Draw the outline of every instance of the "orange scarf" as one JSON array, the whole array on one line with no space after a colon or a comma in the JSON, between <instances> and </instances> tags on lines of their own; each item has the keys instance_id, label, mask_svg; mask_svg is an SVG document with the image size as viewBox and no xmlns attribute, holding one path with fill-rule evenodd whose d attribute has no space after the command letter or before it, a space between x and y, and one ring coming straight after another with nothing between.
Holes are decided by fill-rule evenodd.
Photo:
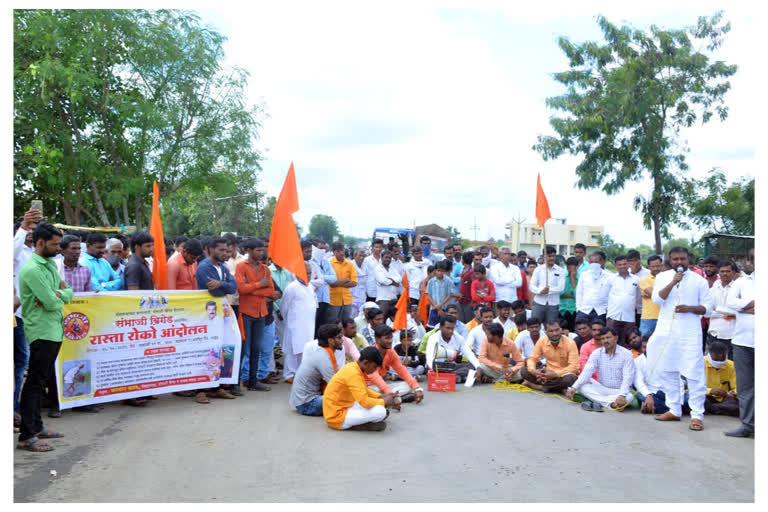
<instances>
[{"instance_id":1,"label":"orange scarf","mask_svg":"<svg viewBox=\"0 0 768 512\"><path fill-rule=\"evenodd\" d=\"M331 360L333 367L334 371L334 375L338 370L337 365L337 361L334 354L334 351L329 348L331 347L323 347L323 348L328 354ZM324 394L324 392L327 386L327 382L322 382L320 390L321 394Z\"/></svg>"}]
</instances>

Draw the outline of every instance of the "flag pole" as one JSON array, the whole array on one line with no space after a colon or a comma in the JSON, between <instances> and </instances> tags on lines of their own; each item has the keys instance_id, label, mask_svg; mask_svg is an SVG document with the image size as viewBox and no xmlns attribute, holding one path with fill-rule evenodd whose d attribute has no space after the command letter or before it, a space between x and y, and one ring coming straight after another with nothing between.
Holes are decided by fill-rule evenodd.
<instances>
[{"instance_id":1,"label":"flag pole","mask_svg":"<svg viewBox=\"0 0 768 512\"><path fill-rule=\"evenodd\" d=\"M544 248L543 252L545 261L544 263L545 269L545 286L548 287L548 276L547 261L546 250L547 248L545 230L545 222L543 226L542 224L542 236Z\"/></svg>"}]
</instances>

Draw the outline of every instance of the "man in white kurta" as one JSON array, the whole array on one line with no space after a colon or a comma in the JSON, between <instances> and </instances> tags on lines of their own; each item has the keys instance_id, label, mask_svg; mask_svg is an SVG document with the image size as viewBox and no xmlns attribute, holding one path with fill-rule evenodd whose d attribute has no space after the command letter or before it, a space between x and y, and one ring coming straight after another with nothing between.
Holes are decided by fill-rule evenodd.
<instances>
[{"instance_id":1,"label":"man in white kurta","mask_svg":"<svg viewBox=\"0 0 768 512\"><path fill-rule=\"evenodd\" d=\"M688 269L687 250L683 248L673 248L668 255L673 269L657 275L651 301L661 306L657 326L647 345L648 371L660 385L666 397L666 404L670 410L655 418L661 421L679 421L682 414L682 397L679 382L681 374L687 378L689 389L689 405L691 409L690 430L701 430L706 392L706 382L702 343L701 317L711 311L713 302L707 281Z\"/></svg>"},{"instance_id":2,"label":"man in white kurta","mask_svg":"<svg viewBox=\"0 0 768 512\"><path fill-rule=\"evenodd\" d=\"M511 303L517 300L517 288L522 285L522 276L519 268L512 263L512 256L508 247L501 248L501 258L500 262L491 266L490 272L488 277L490 281L494 283L496 294L496 300L501 301L503 300Z\"/></svg>"},{"instance_id":3,"label":"man in white kurta","mask_svg":"<svg viewBox=\"0 0 768 512\"><path fill-rule=\"evenodd\" d=\"M353 302L350 311L350 317L355 319L361 311L363 305L366 301L367 293L366 294L368 277L366 264L364 264L365 252L360 249L356 249L353 254L353 262L357 277L357 285L350 289L353 298Z\"/></svg>"},{"instance_id":4,"label":"man in white kurta","mask_svg":"<svg viewBox=\"0 0 768 512\"><path fill-rule=\"evenodd\" d=\"M286 381L292 380L300 364L304 345L315 338L314 333L315 317L317 305L314 288L303 281L298 276L284 290L281 302L281 310L285 323L285 329L282 346L285 357L284 366L284 377ZM311 273L311 266L307 263L307 274Z\"/></svg>"}]
</instances>

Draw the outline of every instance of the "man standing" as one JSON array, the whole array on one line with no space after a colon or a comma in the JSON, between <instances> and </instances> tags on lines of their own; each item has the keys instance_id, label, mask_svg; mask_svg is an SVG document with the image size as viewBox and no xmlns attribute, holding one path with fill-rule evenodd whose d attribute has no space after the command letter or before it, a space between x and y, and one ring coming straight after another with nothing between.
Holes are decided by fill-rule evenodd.
<instances>
[{"instance_id":1,"label":"man standing","mask_svg":"<svg viewBox=\"0 0 768 512\"><path fill-rule=\"evenodd\" d=\"M736 279L728 295L726 306L736 312L736 323L734 329L732 341L739 398L739 417L742 423L740 427L726 433L727 436L738 437L753 437L755 429L754 418L754 347L755 343L754 328L754 319L755 303L754 298L755 270L747 277ZM754 250L751 250L749 258L754 270Z\"/></svg>"},{"instance_id":2,"label":"man standing","mask_svg":"<svg viewBox=\"0 0 768 512\"><path fill-rule=\"evenodd\" d=\"M246 339L243 347L242 356L243 361L248 360L248 368L241 362L241 381L248 381L248 390L265 391L270 391L270 387L264 382L268 377L270 359L273 348L273 340L264 335L268 311L266 299L274 294L275 290L269 269L262 263L265 247L264 241L254 238L245 241L243 245L249 257L238 263L235 272L235 277L240 300L240 308Z\"/></svg>"},{"instance_id":3,"label":"man standing","mask_svg":"<svg viewBox=\"0 0 768 512\"><path fill-rule=\"evenodd\" d=\"M337 277L332 267L328 258L326 258L327 250L327 246L325 242L321 240L317 240L313 249L312 262L320 271L322 282L317 289L316 294L318 305L315 322L315 333L324 322L328 315L328 310L330 307L330 283L337 282Z\"/></svg>"},{"instance_id":4,"label":"man standing","mask_svg":"<svg viewBox=\"0 0 768 512\"><path fill-rule=\"evenodd\" d=\"M577 278L579 278L584 271L589 270L589 263L585 257L586 253L586 247L583 243L578 243L574 245L574 256L577 261Z\"/></svg>"},{"instance_id":5,"label":"man standing","mask_svg":"<svg viewBox=\"0 0 768 512\"><path fill-rule=\"evenodd\" d=\"M577 380L579 365L579 358L575 342L566 336L562 336L562 330L557 320L545 324L546 336L538 340L535 345L531 356L527 358L525 367L520 371L524 379L523 384L533 389L548 392L562 392ZM546 359L546 365L537 370L537 364L543 355Z\"/></svg>"},{"instance_id":6,"label":"man standing","mask_svg":"<svg viewBox=\"0 0 768 512\"><path fill-rule=\"evenodd\" d=\"M304 357L296 373L291 389L289 404L297 409L300 414L307 416L323 416L323 391L339 368L335 352L341 350L343 336L340 328L332 324L326 324L321 326L318 332L318 344L321 349L313 351Z\"/></svg>"},{"instance_id":7,"label":"man standing","mask_svg":"<svg viewBox=\"0 0 768 512\"><path fill-rule=\"evenodd\" d=\"M207 241L208 257L199 263L196 273L197 288L201 290L208 290L209 294L216 297L224 297L235 292L237 288L237 283L224 262L229 258L229 251L227 247L226 240L220 237L212 237ZM198 390L195 399L197 403L208 403L207 397L232 399L236 397L221 387L210 390Z\"/></svg>"},{"instance_id":8,"label":"man standing","mask_svg":"<svg viewBox=\"0 0 768 512\"><path fill-rule=\"evenodd\" d=\"M427 284L425 297L431 307L427 323L428 327L435 326L440 318L443 314L443 307L447 304L454 303L458 294L453 294L453 286L451 280L445 275L450 273L452 266L452 262L440 261L435 266L435 277L431 278Z\"/></svg>"},{"instance_id":9,"label":"man standing","mask_svg":"<svg viewBox=\"0 0 768 512\"><path fill-rule=\"evenodd\" d=\"M591 322L597 318L605 323L607 311L609 286L613 274L604 269L605 261L605 254L600 251L595 251L590 256L589 270L582 273L578 279L576 293L576 306L577 310L576 321L583 320Z\"/></svg>"},{"instance_id":10,"label":"man standing","mask_svg":"<svg viewBox=\"0 0 768 512\"><path fill-rule=\"evenodd\" d=\"M344 245L339 242L334 242L331 247L334 257L331 258L329 262L336 276L336 281L329 283L330 289L329 305L327 319L327 323L333 323L350 316L353 297L350 289L357 286L357 277L354 265L350 260L345 259L344 249Z\"/></svg>"},{"instance_id":11,"label":"man standing","mask_svg":"<svg viewBox=\"0 0 768 512\"><path fill-rule=\"evenodd\" d=\"M558 320L559 310L560 294L565 288L565 270L555 264L556 249L551 246L547 246L546 251L546 264L536 268L533 273L530 285L530 290L534 294L532 315L542 319L546 324Z\"/></svg>"},{"instance_id":12,"label":"man standing","mask_svg":"<svg viewBox=\"0 0 768 512\"><path fill-rule=\"evenodd\" d=\"M576 257L571 257L566 260L566 268L567 274L565 280L565 288L560 296L559 315L568 322L569 331L574 331L575 327L576 307L575 294L578 282L578 271L579 265Z\"/></svg>"},{"instance_id":13,"label":"man standing","mask_svg":"<svg viewBox=\"0 0 768 512\"><path fill-rule=\"evenodd\" d=\"M627 252L627 261L629 268L629 272L633 275L637 276L640 281L650 273L649 269L642 266L640 259L640 253L636 250L632 249ZM642 309L642 302L638 307L635 320L636 326L639 326L641 318Z\"/></svg>"},{"instance_id":14,"label":"man standing","mask_svg":"<svg viewBox=\"0 0 768 512\"><path fill-rule=\"evenodd\" d=\"M720 279L715 281L710 288L710 292L713 298L713 309L711 314L706 344L706 352L709 352L709 348L712 343L718 341L724 344L727 349L726 351L729 359L733 360L733 351L731 339L733 335L733 331L735 324L736 312L729 309L726 304L728 294L735 280L739 275L736 265L730 261L723 261L719 263L719 275ZM705 272L709 270L705 259Z\"/></svg>"},{"instance_id":15,"label":"man standing","mask_svg":"<svg viewBox=\"0 0 768 512\"><path fill-rule=\"evenodd\" d=\"M185 240L183 247L179 256L171 258L168 263L168 288L172 290L197 290L196 273L198 264L196 259L204 252L199 241L195 239L190 240Z\"/></svg>"},{"instance_id":16,"label":"man standing","mask_svg":"<svg viewBox=\"0 0 768 512\"><path fill-rule=\"evenodd\" d=\"M412 255L412 259L405 266L405 271L408 277L409 289L409 298L414 301L418 302L420 299L420 292L419 285L427 275L427 269L430 263L428 260L423 259L423 252L421 246L414 246L411 251Z\"/></svg>"},{"instance_id":17,"label":"man standing","mask_svg":"<svg viewBox=\"0 0 768 512\"><path fill-rule=\"evenodd\" d=\"M88 235L86 246L87 253L84 263L89 269L91 273L91 288L95 291L117 291L123 289L123 280L112 268L107 260L103 258L106 247L106 237L103 233L97 232L93 232Z\"/></svg>"},{"instance_id":18,"label":"man standing","mask_svg":"<svg viewBox=\"0 0 768 512\"><path fill-rule=\"evenodd\" d=\"M81 253L80 238L73 235L65 235L61 240L61 252L63 259L58 262L56 266L61 278L71 287L74 293L92 291L91 286L91 278L89 268L79 263Z\"/></svg>"},{"instance_id":19,"label":"man standing","mask_svg":"<svg viewBox=\"0 0 768 512\"><path fill-rule=\"evenodd\" d=\"M658 274L651 299L661 307L657 328L647 344L648 363L652 376L658 380L666 397L666 404L670 410L654 418L660 421L679 421L682 414L682 398L679 384L681 375L687 377L691 412L690 430L702 431L706 385L703 359L701 352L702 342L701 317L712 310L712 298L706 280L687 270L688 250L682 247L674 247L669 252L669 260L674 269Z\"/></svg>"},{"instance_id":20,"label":"man standing","mask_svg":"<svg viewBox=\"0 0 768 512\"><path fill-rule=\"evenodd\" d=\"M30 356L27 377L21 393L20 406L21 421L19 438L17 448L37 452L52 451L53 447L39 440L64 437L61 433L48 430L44 427L41 415L41 402L45 385L49 378L60 349L64 334L62 306L72 301L74 293L58 273L52 259L59 252L62 233L49 223L39 223L33 233L34 252L19 273L19 294L21 301L25 335L30 342Z\"/></svg>"},{"instance_id":21,"label":"man standing","mask_svg":"<svg viewBox=\"0 0 768 512\"><path fill-rule=\"evenodd\" d=\"M353 300L349 316L351 319L357 317L360 312L363 305L367 300L367 296L366 292L368 277L364 262L365 258L365 252L360 249L355 249L353 252L353 262L355 271L357 278L357 283L355 287L351 288L351 292Z\"/></svg>"},{"instance_id":22,"label":"man standing","mask_svg":"<svg viewBox=\"0 0 768 512\"><path fill-rule=\"evenodd\" d=\"M518 300L517 292L517 288L522 285L522 278L520 270L517 266L512 263L512 255L508 247L503 247L500 251L500 255L501 259L499 263L493 265L488 276L489 280L494 283L496 290L496 301L506 301L510 303Z\"/></svg>"},{"instance_id":23,"label":"man standing","mask_svg":"<svg viewBox=\"0 0 768 512\"><path fill-rule=\"evenodd\" d=\"M294 377L302 359L303 348L306 343L313 339L316 304L316 297L311 285L303 281L300 277L296 276L296 279L289 284L284 291L281 301L281 310L285 323L285 330L282 349L285 357L283 375L286 382L293 383ZM305 261L307 276L311 271L311 264Z\"/></svg>"},{"instance_id":24,"label":"man standing","mask_svg":"<svg viewBox=\"0 0 768 512\"><path fill-rule=\"evenodd\" d=\"M229 256L225 263L231 274L235 276L237 265L241 262L245 260L245 256L239 253L238 237L232 233L227 233L222 237L226 240ZM227 299L234 312L235 317L237 317L239 313L239 295L237 292L227 296Z\"/></svg>"},{"instance_id":25,"label":"man standing","mask_svg":"<svg viewBox=\"0 0 768 512\"><path fill-rule=\"evenodd\" d=\"M650 336L655 330L659 315L660 307L652 302L652 294L655 283L656 277L662 270L662 258L657 255L650 255L647 260L649 273L640 280L640 286L642 302L642 308L640 324L640 333L642 337Z\"/></svg>"},{"instance_id":26,"label":"man standing","mask_svg":"<svg viewBox=\"0 0 768 512\"><path fill-rule=\"evenodd\" d=\"M152 256L154 249L154 238L146 232L135 232L131 238L130 244L133 255L126 266L124 271L125 287L128 290L153 290L152 272L146 259Z\"/></svg>"},{"instance_id":27,"label":"man standing","mask_svg":"<svg viewBox=\"0 0 768 512\"><path fill-rule=\"evenodd\" d=\"M375 271L376 291L377 303L384 314L385 318L389 318L389 313L394 307L397 300L397 289L402 280L402 275L400 275L392 264L392 252L387 250L381 253L381 264L376 267Z\"/></svg>"},{"instance_id":28,"label":"man standing","mask_svg":"<svg viewBox=\"0 0 768 512\"><path fill-rule=\"evenodd\" d=\"M338 430L360 430L383 431L386 427L385 419L388 415L385 405L399 409L399 399L392 394L383 395L367 387L365 383L365 376L374 372L382 364L383 359L379 350L374 347L367 347L360 352L360 356L357 362L348 363L334 375L326 388L323 400L323 415L329 427Z\"/></svg>"},{"instance_id":29,"label":"man standing","mask_svg":"<svg viewBox=\"0 0 768 512\"><path fill-rule=\"evenodd\" d=\"M364 260L363 265L366 276L367 274L366 289L367 296L366 301L369 302L375 302L377 299L377 282L375 276L376 268L381 264L381 255L383 248L383 241L377 238L373 240L371 248L372 255L367 256Z\"/></svg>"},{"instance_id":30,"label":"man standing","mask_svg":"<svg viewBox=\"0 0 768 512\"><path fill-rule=\"evenodd\" d=\"M474 279L474 270L473 265L474 255L472 251L468 251L462 255L462 271L460 275L459 294L458 300L460 311L460 319L464 322L471 322L474 316L474 306L472 305L471 286Z\"/></svg>"},{"instance_id":31,"label":"man standing","mask_svg":"<svg viewBox=\"0 0 768 512\"><path fill-rule=\"evenodd\" d=\"M618 272L609 283L608 293L607 326L616 330L619 335L619 343L624 349L628 347L628 333L636 328L635 313L641 306L641 297L638 276L630 273L626 256L620 255L615 258L615 265Z\"/></svg>"},{"instance_id":32,"label":"man standing","mask_svg":"<svg viewBox=\"0 0 768 512\"><path fill-rule=\"evenodd\" d=\"M109 238L106 243L106 258L109 263L118 276L124 279L124 274L125 264L122 260L123 252L123 242L117 238ZM75 237L79 244L80 242L79 237Z\"/></svg>"},{"instance_id":33,"label":"man standing","mask_svg":"<svg viewBox=\"0 0 768 512\"><path fill-rule=\"evenodd\" d=\"M295 278L292 273L273 262L269 267L273 283L277 289L284 291L287 287ZM285 328L285 323L281 308L282 298L273 301L273 315L275 318L275 330L278 343L282 346Z\"/></svg>"}]
</instances>

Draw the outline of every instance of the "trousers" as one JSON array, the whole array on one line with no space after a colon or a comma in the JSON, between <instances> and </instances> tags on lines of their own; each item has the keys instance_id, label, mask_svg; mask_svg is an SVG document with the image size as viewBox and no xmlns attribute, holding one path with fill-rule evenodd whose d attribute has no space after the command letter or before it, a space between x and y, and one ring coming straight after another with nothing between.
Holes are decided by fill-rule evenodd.
<instances>
[{"instance_id":1,"label":"trousers","mask_svg":"<svg viewBox=\"0 0 768 512\"><path fill-rule=\"evenodd\" d=\"M507 380L502 372L494 369L483 363L481 363L479 368L482 370L483 374L495 380ZM507 382L516 383L520 383L523 379L521 371L517 371Z\"/></svg>"},{"instance_id":2,"label":"trousers","mask_svg":"<svg viewBox=\"0 0 768 512\"><path fill-rule=\"evenodd\" d=\"M39 339L34 341L30 345L30 357L27 378L22 389L20 401L20 413L22 417L19 441L25 441L43 430L43 423L41 413L41 404L46 384L54 367L54 363L61 347L61 343L52 341Z\"/></svg>"},{"instance_id":3,"label":"trousers","mask_svg":"<svg viewBox=\"0 0 768 512\"><path fill-rule=\"evenodd\" d=\"M617 399L620 394L619 389L610 388L603 385L593 379L583 385L578 391L590 400L598 403L604 407L608 407ZM630 392L624 395L627 402L631 401L633 394Z\"/></svg>"},{"instance_id":4,"label":"trousers","mask_svg":"<svg viewBox=\"0 0 768 512\"><path fill-rule=\"evenodd\" d=\"M14 340L14 381L15 385L13 402L14 406L14 412L18 412L20 405L19 401L23 383L24 373L27 368L30 354L30 348L24 333L23 321L20 317L16 317L17 325L13 330Z\"/></svg>"},{"instance_id":5,"label":"trousers","mask_svg":"<svg viewBox=\"0 0 768 512\"><path fill-rule=\"evenodd\" d=\"M384 420L386 416L386 408L381 405L377 405L369 409L362 407L359 403L355 402L347 411L344 422L341 427L341 430L349 429L351 427L371 422L378 422Z\"/></svg>"},{"instance_id":6,"label":"trousers","mask_svg":"<svg viewBox=\"0 0 768 512\"><path fill-rule=\"evenodd\" d=\"M755 409L754 396L755 398L754 379L755 370L754 361L754 347L747 347L739 345L733 345L734 353L734 360L738 390L739 404L739 417L744 427L754 432L755 426L755 419L754 417Z\"/></svg>"},{"instance_id":7,"label":"trousers","mask_svg":"<svg viewBox=\"0 0 768 512\"><path fill-rule=\"evenodd\" d=\"M739 417L739 402L738 398L725 397L721 402L719 402L711 396L706 396L705 403L705 411L707 414L720 415Z\"/></svg>"},{"instance_id":8,"label":"trousers","mask_svg":"<svg viewBox=\"0 0 768 512\"><path fill-rule=\"evenodd\" d=\"M682 408L684 398L680 383L680 373L676 372L658 371L656 373L661 389L664 393L666 398L666 405L669 409L671 413L678 417L682 416ZM691 418L702 420L704 413L704 406L706 394L706 383L704 379L700 380L694 380L687 378L689 392L688 403L691 410Z\"/></svg>"},{"instance_id":9,"label":"trousers","mask_svg":"<svg viewBox=\"0 0 768 512\"><path fill-rule=\"evenodd\" d=\"M388 385L392 393L399 393L401 396L412 391L409 385L404 381L396 381ZM369 388L380 393L383 392L375 385L373 385Z\"/></svg>"},{"instance_id":10,"label":"trousers","mask_svg":"<svg viewBox=\"0 0 768 512\"><path fill-rule=\"evenodd\" d=\"M567 374L542 384L543 391L548 392L558 392L563 390L572 385L577 380L577 376L574 374ZM533 383L537 383L536 377L524 366L521 370L521 374L524 380Z\"/></svg>"},{"instance_id":11,"label":"trousers","mask_svg":"<svg viewBox=\"0 0 768 512\"><path fill-rule=\"evenodd\" d=\"M545 327L547 322L554 322L558 320L559 316L559 305L543 305L538 303L534 301L532 309L532 316L538 318L542 323Z\"/></svg>"}]
</instances>

